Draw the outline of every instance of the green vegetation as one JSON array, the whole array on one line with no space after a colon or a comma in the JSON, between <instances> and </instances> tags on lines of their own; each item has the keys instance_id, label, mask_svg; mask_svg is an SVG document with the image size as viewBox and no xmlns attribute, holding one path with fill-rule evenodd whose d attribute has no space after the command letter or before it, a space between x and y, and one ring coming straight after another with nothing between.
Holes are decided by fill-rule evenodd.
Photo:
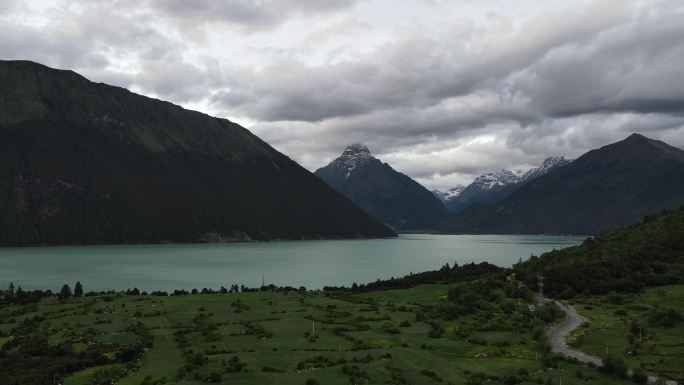
<instances>
[{"instance_id":1,"label":"green vegetation","mask_svg":"<svg viewBox=\"0 0 684 385\"><path fill-rule=\"evenodd\" d=\"M646 217L643 223L631 226L625 229L606 231L595 237L587 239L582 245L554 251L518 264L514 268L518 279L525 282L530 288L536 288L536 276L540 273L546 276L545 291L556 298L571 298L579 294L607 294L612 291L638 293L645 287L684 283L684 207L683 209L656 217Z\"/></svg>"},{"instance_id":2,"label":"green vegetation","mask_svg":"<svg viewBox=\"0 0 684 385\"><path fill-rule=\"evenodd\" d=\"M72 290L66 283L59 292L27 291L11 285L0 297L0 385L25 385L63 383L67 385L256 384L555 384L645 384L649 375L684 381L684 285L663 285L680 281L684 246L684 211L679 210L620 231L607 232L574 248L552 252L515 266L515 274L529 284L538 271L546 275L550 293L568 297L591 322L571 337L571 345L605 360L602 370L564 361L552 354L544 327L559 320L562 314L554 305L532 306L531 291L510 276L511 271L488 264L446 265L439 270L351 287L329 287L314 292L301 288L266 286L256 289L233 286L228 289L144 293L135 288L124 292L85 293L78 282ZM586 285L579 295L577 285Z\"/></svg>"},{"instance_id":3,"label":"green vegetation","mask_svg":"<svg viewBox=\"0 0 684 385\"><path fill-rule=\"evenodd\" d=\"M120 384L124 385L177 384L363 384L508 384L557 383L561 376L565 384L628 384L626 380L572 363L545 359L544 348L539 342L543 323L537 314L529 313L527 295L497 275L486 274L452 284L419 285L408 289L365 292L338 291L334 292L272 291L166 296L111 294L67 298L52 296L30 304L5 304L0 310L0 330L8 341L0 351L0 383L25 385L48 383L61 378L66 385Z\"/></svg>"},{"instance_id":4,"label":"green vegetation","mask_svg":"<svg viewBox=\"0 0 684 385\"><path fill-rule=\"evenodd\" d=\"M684 312L684 285L675 285L647 289L642 293L612 293L606 296L592 296L576 298L575 305L579 312L589 319L589 323L578 331L572 340L571 345L581 350L594 355L611 358L611 363L623 363L637 371L650 373L665 379L684 381L682 370L684 366L684 322L681 317Z\"/></svg>"}]
</instances>

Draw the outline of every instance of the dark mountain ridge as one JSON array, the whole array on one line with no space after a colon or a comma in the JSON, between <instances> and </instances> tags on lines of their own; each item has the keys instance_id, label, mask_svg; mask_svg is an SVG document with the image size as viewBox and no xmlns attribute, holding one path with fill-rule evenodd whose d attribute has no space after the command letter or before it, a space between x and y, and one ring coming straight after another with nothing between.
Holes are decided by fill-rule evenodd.
<instances>
[{"instance_id":1,"label":"dark mountain ridge","mask_svg":"<svg viewBox=\"0 0 684 385\"><path fill-rule=\"evenodd\" d=\"M594 234L604 229L618 227L641 220L644 216L684 204L684 151L656 140L652 140L638 134L633 134L625 140L590 151L571 163L526 183L503 200L489 205L474 205L461 212L446 224L445 229L451 232L498 233L521 233Z\"/></svg>"},{"instance_id":2,"label":"dark mountain ridge","mask_svg":"<svg viewBox=\"0 0 684 385\"><path fill-rule=\"evenodd\" d=\"M392 236L392 232L303 168L237 124L134 93L122 88L94 83L71 71L56 70L27 61L0 61L0 212L0 245L123 243L219 241Z\"/></svg>"},{"instance_id":3,"label":"dark mountain ridge","mask_svg":"<svg viewBox=\"0 0 684 385\"><path fill-rule=\"evenodd\" d=\"M374 157L366 147L360 144L353 144L345 149L342 155L328 165L317 170L315 174L334 188L372 215L395 229L403 231L428 229L433 228L447 217L447 212L441 201L428 190L405 174L398 172L387 164Z\"/></svg>"}]
</instances>

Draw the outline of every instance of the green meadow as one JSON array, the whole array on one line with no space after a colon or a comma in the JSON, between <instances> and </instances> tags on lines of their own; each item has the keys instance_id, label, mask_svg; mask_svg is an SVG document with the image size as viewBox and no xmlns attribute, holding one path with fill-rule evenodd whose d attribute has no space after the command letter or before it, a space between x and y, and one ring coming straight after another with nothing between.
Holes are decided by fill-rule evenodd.
<instances>
[{"instance_id":1,"label":"green meadow","mask_svg":"<svg viewBox=\"0 0 684 385\"><path fill-rule=\"evenodd\" d=\"M49 346L66 347L74 357L85 357L86 352L97 352L84 368L73 370L62 382L66 385L120 384L124 385L177 384L345 384L628 384L633 383L588 367L558 359L549 369L542 362L542 352L533 327L524 326L540 321L529 317L526 300L510 298L498 290L490 307L455 317L435 316L446 301L450 285L430 284L403 289L354 294L315 292L260 292L163 296L114 294L69 299L62 304L53 296L33 304L4 307L0 311L1 344L12 343L13 339L45 337ZM643 300L662 300L657 291L648 291ZM577 343L593 352L596 346L580 337ZM590 342L594 329L607 320L594 322L586 332ZM680 342L682 338L681 328L673 332L672 341ZM683 287L662 288L671 296ZM683 356L681 351L669 346L668 354ZM126 347L145 346L139 353ZM601 314L597 306L593 308L592 318Z\"/></svg>"}]
</instances>

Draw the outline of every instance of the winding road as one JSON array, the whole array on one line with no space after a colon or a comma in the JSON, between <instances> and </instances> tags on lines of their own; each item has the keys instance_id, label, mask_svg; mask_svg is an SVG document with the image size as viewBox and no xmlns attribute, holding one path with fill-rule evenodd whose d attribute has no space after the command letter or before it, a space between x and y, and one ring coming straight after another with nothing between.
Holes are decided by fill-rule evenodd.
<instances>
[{"instance_id":1,"label":"winding road","mask_svg":"<svg viewBox=\"0 0 684 385\"><path fill-rule=\"evenodd\" d=\"M566 305L558 301L552 300L565 314L565 318L563 322L546 330L552 351L563 356L575 359L584 364L591 364L598 367L603 365L602 360L599 358L574 349L570 348L565 341L566 336L586 322L585 318L579 315L571 305Z\"/></svg>"}]
</instances>

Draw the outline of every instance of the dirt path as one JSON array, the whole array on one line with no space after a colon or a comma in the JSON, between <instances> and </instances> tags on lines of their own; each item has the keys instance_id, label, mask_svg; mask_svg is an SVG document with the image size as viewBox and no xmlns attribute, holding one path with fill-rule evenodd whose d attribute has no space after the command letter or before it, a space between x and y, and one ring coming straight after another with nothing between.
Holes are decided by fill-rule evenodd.
<instances>
[{"instance_id":1,"label":"dirt path","mask_svg":"<svg viewBox=\"0 0 684 385\"><path fill-rule=\"evenodd\" d=\"M566 344L565 340L566 336L586 322L585 318L579 315L573 307L569 305L565 305L558 301L553 301L565 314L565 318L562 323L547 330L547 333L552 351L563 356L575 359L585 364L592 364L598 367L602 366L602 360L599 358L571 348Z\"/></svg>"}]
</instances>

